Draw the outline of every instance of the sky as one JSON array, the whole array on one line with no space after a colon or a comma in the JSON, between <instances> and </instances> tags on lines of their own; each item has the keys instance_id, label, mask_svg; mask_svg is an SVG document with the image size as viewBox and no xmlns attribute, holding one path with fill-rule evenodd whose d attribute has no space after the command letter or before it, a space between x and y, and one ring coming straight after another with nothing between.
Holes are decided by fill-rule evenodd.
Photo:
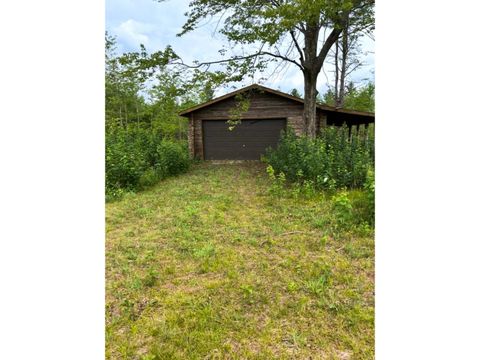
<instances>
[{"instance_id":1,"label":"sky","mask_svg":"<svg viewBox=\"0 0 480 360\"><path fill-rule=\"evenodd\" d=\"M201 27L181 37L176 36L180 31L186 19L185 14L188 10L189 0L168 0L164 2L158 2L154 0L106 0L106 30L117 38L117 51L120 53L132 51L138 51L141 43L146 46L147 51L152 52L164 49L167 45L171 45L176 53L186 62L190 63L195 60L202 61L212 61L220 58L218 52L226 42L221 35L215 32L215 23L206 23ZM265 81L260 81L263 85L289 93L294 87L303 93L303 74L293 63L278 74L271 76ZM356 83L362 83L368 81L374 81L374 41L364 36L362 43L362 51L367 52L363 59L365 65L352 74L352 80ZM327 83L333 84L332 65L326 64L318 79L317 88L320 93L324 93L327 89ZM252 81L250 80L242 85L249 85ZM260 74L253 81L258 82ZM228 88L221 91L226 92ZM216 92L217 96L222 94Z\"/></svg>"}]
</instances>

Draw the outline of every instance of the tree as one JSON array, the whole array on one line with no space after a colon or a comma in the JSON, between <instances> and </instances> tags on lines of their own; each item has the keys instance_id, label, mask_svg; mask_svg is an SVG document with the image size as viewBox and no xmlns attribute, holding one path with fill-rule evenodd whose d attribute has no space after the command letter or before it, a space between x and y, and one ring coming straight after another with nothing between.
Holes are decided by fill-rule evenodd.
<instances>
[{"instance_id":1,"label":"tree","mask_svg":"<svg viewBox=\"0 0 480 360\"><path fill-rule=\"evenodd\" d=\"M206 102L212 100L214 97L214 89L211 82L207 82L204 87L201 93L201 95L200 97L202 102Z\"/></svg>"},{"instance_id":2,"label":"tree","mask_svg":"<svg viewBox=\"0 0 480 360\"><path fill-rule=\"evenodd\" d=\"M361 87L357 87L351 82L345 86L345 93L343 102L345 108L354 110L371 112L375 112L375 86L373 83L369 83L366 85ZM328 105L332 106L336 106L336 99L334 89L330 88L324 95L319 97L319 102Z\"/></svg>"},{"instance_id":3,"label":"tree","mask_svg":"<svg viewBox=\"0 0 480 360\"><path fill-rule=\"evenodd\" d=\"M290 93L293 96L300 98L302 98L302 97L299 91L295 88L293 88Z\"/></svg>"},{"instance_id":4,"label":"tree","mask_svg":"<svg viewBox=\"0 0 480 360\"><path fill-rule=\"evenodd\" d=\"M124 61L121 56L117 56L116 51L116 39L107 33L105 35L105 102L106 128L114 128L118 126L127 128L129 123L135 122L138 124L140 117L140 109L143 105L144 101L139 95L143 87L143 80L139 74L131 69L130 64Z\"/></svg>"},{"instance_id":5,"label":"tree","mask_svg":"<svg viewBox=\"0 0 480 360\"><path fill-rule=\"evenodd\" d=\"M316 99L318 93L316 89L317 79L329 51L347 25L350 33L367 32L372 31L374 24L374 0L193 0L190 4L190 11L186 14L188 18L182 29L181 36L200 27L203 19L219 17L220 33L226 36L229 43L241 46L244 52L224 59L186 65L181 59L177 59L177 63L196 68L208 68L215 64L227 64L227 70L238 69L238 75L241 79L247 72L264 69L269 61L284 61L295 65L302 71L304 82L304 118L306 134L311 137L316 136ZM225 48L220 53L225 55Z\"/></svg>"},{"instance_id":6,"label":"tree","mask_svg":"<svg viewBox=\"0 0 480 360\"><path fill-rule=\"evenodd\" d=\"M332 57L333 57L334 73L334 88L335 106L340 108L344 106L344 100L347 82L350 75L356 70L363 65L360 59L361 51L359 40L361 34L357 33L351 33L348 24L343 30L341 35L334 45Z\"/></svg>"}]
</instances>

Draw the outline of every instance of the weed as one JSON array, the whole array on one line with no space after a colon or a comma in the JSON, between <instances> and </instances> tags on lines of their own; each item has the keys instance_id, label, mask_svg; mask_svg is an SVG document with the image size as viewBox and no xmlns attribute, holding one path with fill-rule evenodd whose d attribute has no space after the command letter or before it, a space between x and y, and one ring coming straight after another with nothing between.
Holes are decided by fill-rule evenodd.
<instances>
[{"instance_id":1,"label":"weed","mask_svg":"<svg viewBox=\"0 0 480 360\"><path fill-rule=\"evenodd\" d=\"M328 235L323 235L320 239L319 243L320 243L321 246L326 246L326 245L328 241Z\"/></svg>"},{"instance_id":2,"label":"weed","mask_svg":"<svg viewBox=\"0 0 480 360\"><path fill-rule=\"evenodd\" d=\"M149 270L143 281L144 286L148 287L152 287L153 286L157 283L159 276L159 272L153 269L149 269Z\"/></svg>"},{"instance_id":3,"label":"weed","mask_svg":"<svg viewBox=\"0 0 480 360\"><path fill-rule=\"evenodd\" d=\"M315 279L309 280L305 282L305 289L309 292L313 294L318 296L323 294L327 287L328 287L330 279L328 275L324 274L319 277Z\"/></svg>"},{"instance_id":4,"label":"weed","mask_svg":"<svg viewBox=\"0 0 480 360\"><path fill-rule=\"evenodd\" d=\"M366 190L368 203L367 201L368 219L369 223L374 225L375 223L375 177L374 168L370 167L367 172L367 174L366 181L364 185L364 189Z\"/></svg>"},{"instance_id":5,"label":"weed","mask_svg":"<svg viewBox=\"0 0 480 360\"><path fill-rule=\"evenodd\" d=\"M331 285L332 279L332 271L329 265L325 264L321 264L317 269L316 265L313 272L318 274L313 278L309 280L305 281L304 286L306 291L314 295L319 296L323 294L327 288Z\"/></svg>"},{"instance_id":6,"label":"weed","mask_svg":"<svg viewBox=\"0 0 480 360\"><path fill-rule=\"evenodd\" d=\"M201 248L194 251L193 255L197 258L208 258L213 257L216 253L216 249L214 245L210 243Z\"/></svg>"},{"instance_id":7,"label":"weed","mask_svg":"<svg viewBox=\"0 0 480 360\"><path fill-rule=\"evenodd\" d=\"M279 196L283 194L286 180L285 175L282 171L277 175L276 176L275 171L271 165L267 166L267 173L271 181L271 185L269 188L269 192L273 195Z\"/></svg>"},{"instance_id":8,"label":"weed","mask_svg":"<svg viewBox=\"0 0 480 360\"><path fill-rule=\"evenodd\" d=\"M348 197L348 193L344 190L343 190L338 193L332 197L332 209L334 213L334 217L336 220L336 224L339 228L344 229L352 224L353 216L353 208L351 202Z\"/></svg>"},{"instance_id":9,"label":"weed","mask_svg":"<svg viewBox=\"0 0 480 360\"><path fill-rule=\"evenodd\" d=\"M290 127L283 135L276 149L269 149L263 160L277 173L283 173L288 182L302 184L307 180L311 181L313 186L319 189L328 189L333 190L344 187L353 188L359 188L366 184L369 169L374 167L374 126L369 126L367 130L361 126L358 132L355 127L350 130L345 126L341 127L330 126L322 130L318 137L314 139L303 136L298 137Z\"/></svg>"},{"instance_id":10,"label":"weed","mask_svg":"<svg viewBox=\"0 0 480 360\"><path fill-rule=\"evenodd\" d=\"M346 190L352 209L352 224L339 228L332 198L338 193L315 193L310 199L305 193L305 171L301 191L296 200L283 184L276 195L267 195L272 183L261 165L217 165L199 164L187 174L165 179L148 191L126 196L106 205L107 224L106 241L106 359L187 359L236 358L241 359L338 358L337 349L349 349L352 359L373 359L374 331L373 321L374 267L374 251L373 228L362 217L366 212L366 189ZM344 200L338 200L340 209L347 207Z\"/></svg>"},{"instance_id":11,"label":"weed","mask_svg":"<svg viewBox=\"0 0 480 360\"><path fill-rule=\"evenodd\" d=\"M298 291L299 287L299 286L296 282L290 281L292 282L289 282L287 286L287 290L290 292L294 292Z\"/></svg>"}]
</instances>

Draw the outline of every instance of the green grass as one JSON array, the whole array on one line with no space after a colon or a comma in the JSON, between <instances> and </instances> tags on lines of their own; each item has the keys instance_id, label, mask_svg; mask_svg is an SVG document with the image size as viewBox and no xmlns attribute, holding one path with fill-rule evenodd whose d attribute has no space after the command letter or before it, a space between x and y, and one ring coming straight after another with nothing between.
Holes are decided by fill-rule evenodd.
<instances>
[{"instance_id":1,"label":"green grass","mask_svg":"<svg viewBox=\"0 0 480 360\"><path fill-rule=\"evenodd\" d=\"M309 198L269 194L269 181L263 165L215 165L199 164L186 174L165 180L150 190L136 194L128 194L121 200L106 205L106 358L111 359L374 359L374 248L373 231L366 226L339 227L332 221L330 198L322 194ZM353 202L360 196L358 191L350 192Z\"/></svg>"}]
</instances>

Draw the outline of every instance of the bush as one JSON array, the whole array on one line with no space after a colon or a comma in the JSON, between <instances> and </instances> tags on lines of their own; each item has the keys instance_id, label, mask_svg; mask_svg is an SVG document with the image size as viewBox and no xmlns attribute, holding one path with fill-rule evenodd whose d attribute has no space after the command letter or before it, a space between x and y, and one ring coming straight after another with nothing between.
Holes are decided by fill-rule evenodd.
<instances>
[{"instance_id":1,"label":"bush","mask_svg":"<svg viewBox=\"0 0 480 360\"><path fill-rule=\"evenodd\" d=\"M157 147L157 152L156 150L157 157L155 166L159 172L163 177L174 176L187 171L191 163L187 148L185 143L174 142L169 140L163 140Z\"/></svg>"},{"instance_id":2,"label":"bush","mask_svg":"<svg viewBox=\"0 0 480 360\"><path fill-rule=\"evenodd\" d=\"M186 142L182 142L163 139L161 134L152 131L148 129L136 128L127 129L116 129L106 134L106 191L107 199L118 198L124 191L134 191L152 186L161 179L188 171L190 160Z\"/></svg>"},{"instance_id":3,"label":"bush","mask_svg":"<svg viewBox=\"0 0 480 360\"><path fill-rule=\"evenodd\" d=\"M375 221L375 175L374 170L375 169L371 168L367 170L367 174L366 181L364 185L365 190L367 195L367 215L369 223L374 225Z\"/></svg>"},{"instance_id":4,"label":"bush","mask_svg":"<svg viewBox=\"0 0 480 360\"><path fill-rule=\"evenodd\" d=\"M160 174L153 168L149 168L140 176L139 181L139 186L137 186L141 189L145 189L154 185L158 182L161 178Z\"/></svg>"},{"instance_id":5,"label":"bush","mask_svg":"<svg viewBox=\"0 0 480 360\"><path fill-rule=\"evenodd\" d=\"M337 224L340 228L345 228L350 225L353 219L353 207L346 191L342 191L333 196L332 201L332 206L335 217Z\"/></svg>"},{"instance_id":6,"label":"bush","mask_svg":"<svg viewBox=\"0 0 480 360\"><path fill-rule=\"evenodd\" d=\"M284 192L285 180L285 175L281 172L277 175L276 176L275 171L271 165L267 165L267 173L271 181L271 185L269 188L269 192L273 195L274 195L278 196L283 194Z\"/></svg>"},{"instance_id":7,"label":"bush","mask_svg":"<svg viewBox=\"0 0 480 360\"><path fill-rule=\"evenodd\" d=\"M143 135L147 135L139 131L134 133L121 130L106 135L106 187L112 189L126 189L131 190L136 188L141 176L149 167L149 161L147 153L148 146L144 142Z\"/></svg>"},{"instance_id":8,"label":"bush","mask_svg":"<svg viewBox=\"0 0 480 360\"><path fill-rule=\"evenodd\" d=\"M277 174L283 173L288 182L303 184L307 181L309 186L319 189L356 188L363 187L366 182L368 169L374 168L374 127L369 125L368 132L362 125L359 129L353 128L350 132L347 126L341 127L328 127L322 130L320 136L314 140L304 136L298 138L290 128L284 132L276 149L268 149L264 160L273 170Z\"/></svg>"}]
</instances>

